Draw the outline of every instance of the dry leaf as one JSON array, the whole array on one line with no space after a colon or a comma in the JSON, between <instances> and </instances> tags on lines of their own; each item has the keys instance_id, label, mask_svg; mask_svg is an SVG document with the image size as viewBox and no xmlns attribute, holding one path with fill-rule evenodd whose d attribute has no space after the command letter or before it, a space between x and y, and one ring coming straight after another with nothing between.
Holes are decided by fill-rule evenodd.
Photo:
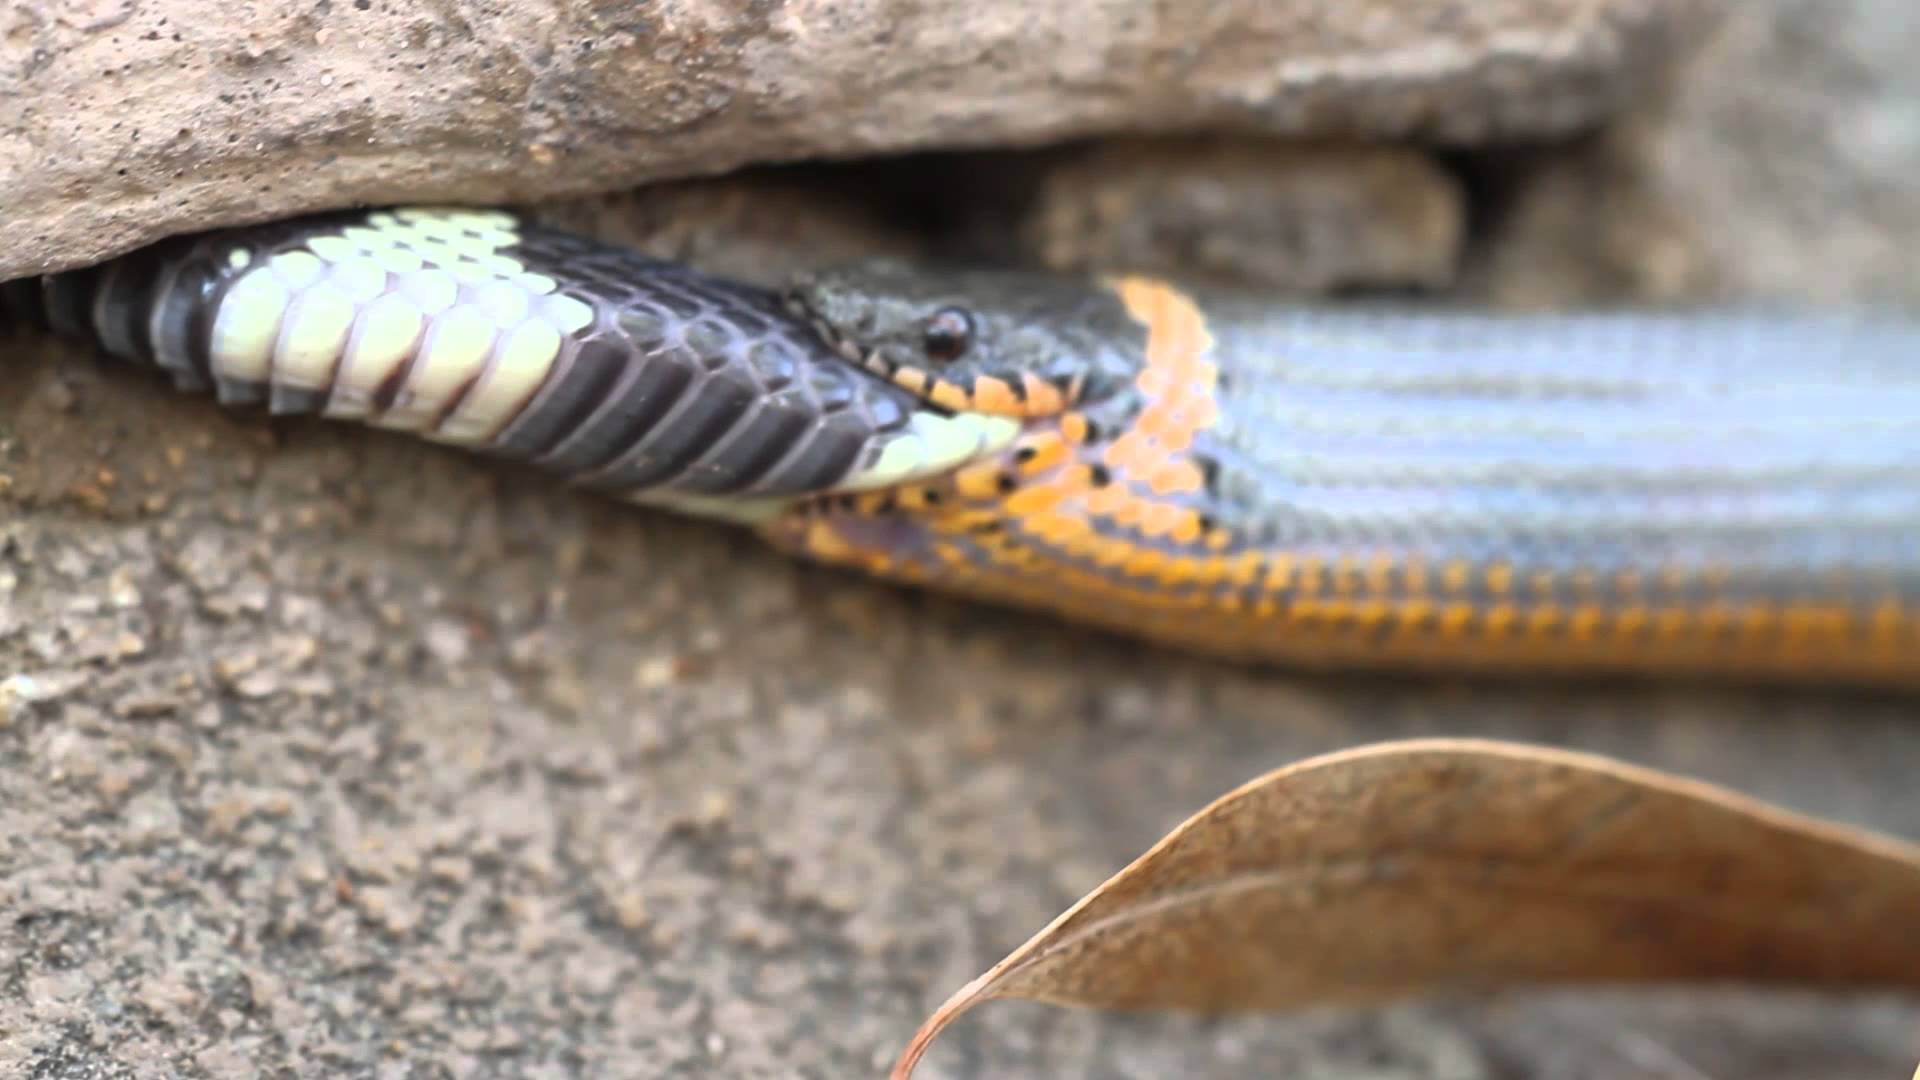
<instances>
[{"instance_id":1,"label":"dry leaf","mask_svg":"<svg viewBox=\"0 0 1920 1080\"><path fill-rule=\"evenodd\" d=\"M1226 1010L1369 1004L1416 995L1467 992L1519 984L1729 980L1775 984L1920 987L1920 847L1786 811L1707 784L1580 753L1478 740L1417 740L1334 753L1281 769L1218 799L946 1002L918 1031L891 1074L905 1080L939 1032L979 1002L1003 996L1090 1007Z\"/></svg>"}]
</instances>

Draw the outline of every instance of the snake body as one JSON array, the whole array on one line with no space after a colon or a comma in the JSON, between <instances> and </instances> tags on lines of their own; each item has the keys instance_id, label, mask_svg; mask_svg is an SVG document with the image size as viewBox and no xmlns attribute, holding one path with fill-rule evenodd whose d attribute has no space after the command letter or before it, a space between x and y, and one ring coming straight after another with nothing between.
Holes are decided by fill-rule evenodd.
<instances>
[{"instance_id":1,"label":"snake body","mask_svg":"<svg viewBox=\"0 0 1920 1080\"><path fill-rule=\"evenodd\" d=\"M1254 298L1196 295L1145 277L1093 281L878 265L808 278L784 294L759 290L492 212L425 209L336 214L171 241L98 268L0 287L11 316L83 338L229 402L364 421L528 463L599 491L751 524L788 551L898 580L1020 604L1211 654L1291 664L1497 670L1677 671L1920 685L1920 326L1907 321L1728 314L1503 316L1340 307L1298 309Z\"/></svg>"},{"instance_id":2,"label":"snake body","mask_svg":"<svg viewBox=\"0 0 1920 1080\"><path fill-rule=\"evenodd\" d=\"M169 240L100 267L0 285L0 313L88 342L118 358L159 368L183 391L214 392L224 404L365 422L542 468L581 486L702 513L736 517L802 495L902 480L948 467L1012 433L1010 422L951 418L918 407L910 395L839 363L820 363L820 344L767 292L490 211L406 207L395 211L347 212Z\"/></svg>"}]
</instances>

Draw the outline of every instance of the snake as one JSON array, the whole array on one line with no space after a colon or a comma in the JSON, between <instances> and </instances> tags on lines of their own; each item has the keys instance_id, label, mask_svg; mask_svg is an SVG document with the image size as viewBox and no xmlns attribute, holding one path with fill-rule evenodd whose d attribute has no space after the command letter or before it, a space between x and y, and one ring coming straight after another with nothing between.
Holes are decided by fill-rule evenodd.
<instances>
[{"instance_id":1,"label":"snake","mask_svg":"<svg viewBox=\"0 0 1920 1080\"><path fill-rule=\"evenodd\" d=\"M1719 675L1920 688L1920 324L1900 314L1647 310L1510 313L1360 301L1303 302L1122 273L1101 276L877 258L801 271L777 287L730 280L496 209L424 206L337 211L171 238L102 264L0 284L0 319L73 338L230 407L364 423L534 468L581 489L753 529L784 552L890 581L1016 607L1219 659L1307 670Z\"/></svg>"}]
</instances>

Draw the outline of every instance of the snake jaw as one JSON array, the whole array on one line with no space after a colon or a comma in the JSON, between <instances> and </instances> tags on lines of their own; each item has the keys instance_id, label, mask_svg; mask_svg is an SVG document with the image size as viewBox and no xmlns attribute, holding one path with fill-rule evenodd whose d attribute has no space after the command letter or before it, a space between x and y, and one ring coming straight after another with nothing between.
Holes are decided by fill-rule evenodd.
<instances>
[{"instance_id":1,"label":"snake jaw","mask_svg":"<svg viewBox=\"0 0 1920 1080\"><path fill-rule=\"evenodd\" d=\"M887 359L879 347L863 349L859 342L824 319L811 312L804 303L789 297L786 302L787 310L796 317L805 320L819 338L828 348L850 364L884 381L915 393L916 397L938 408L925 394L902 382L897 376L902 366Z\"/></svg>"},{"instance_id":2,"label":"snake jaw","mask_svg":"<svg viewBox=\"0 0 1920 1080\"><path fill-rule=\"evenodd\" d=\"M887 439L871 462L860 468L831 490L835 493L862 492L919 481L946 474L968 464L1004 451L1020 436L1023 425L1013 418L977 413L946 414L923 408L913 413L905 430Z\"/></svg>"}]
</instances>

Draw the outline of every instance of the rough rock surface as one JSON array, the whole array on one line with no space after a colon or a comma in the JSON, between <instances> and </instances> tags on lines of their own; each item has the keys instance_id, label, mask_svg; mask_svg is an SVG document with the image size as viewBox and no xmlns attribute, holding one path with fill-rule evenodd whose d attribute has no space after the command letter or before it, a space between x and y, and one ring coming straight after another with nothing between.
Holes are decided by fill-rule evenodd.
<instances>
[{"instance_id":1,"label":"rough rock surface","mask_svg":"<svg viewBox=\"0 0 1920 1080\"><path fill-rule=\"evenodd\" d=\"M1452 140L1560 132L1592 122L1627 98L1708 0L1369 0L1334 4L1233 0L1196 6L1181 0L1106 0L1069 4L929 2L925 0L670 0L641 6L558 0L498 5L379 0L262 3L23 0L0 10L0 279L96 261L162 235L352 204L401 199L504 203L625 188L642 180L710 173L747 163L959 146L1003 146L1106 132L1215 127L1297 134L1422 135Z\"/></svg>"},{"instance_id":2,"label":"rough rock surface","mask_svg":"<svg viewBox=\"0 0 1920 1080\"><path fill-rule=\"evenodd\" d=\"M1295 678L1197 662L1007 613L911 594L785 562L733 532L609 505L381 433L233 418L48 342L0 341L0 1074L50 1078L318 1076L848 1077L876 1075L926 1010L1200 805L1269 766L1372 739L1446 733L1527 739L1611 753L1906 837L1920 837L1920 708L1897 698L1634 685L1500 686ZM1470 287L1522 303L1716 294L1920 302L1920 282L1876 246L1916 244L1920 97L1894 97L1920 41L1907 0L1753 0L1662 106L1582 151L1529 170ZM1320 1080L1887 1080L1920 1062L1920 1000L1678 990L1625 996L1589 993L1227 1021L1098 1015L1011 1004L987 1006L941 1042L924 1077L1298 1076ZM920 244L860 199L740 184L551 210L713 265L772 273L781 259ZM1848 141L1807 136L1875 115L1870 154ZM1829 201L1815 208L1785 175L1821 176ZM1773 96L1784 60L1802 91ZM1735 226L1650 228L1713 215ZM1804 251L1796 274L1767 252ZM1708 203L1739 177L1740 199Z\"/></svg>"},{"instance_id":3,"label":"rough rock surface","mask_svg":"<svg viewBox=\"0 0 1920 1080\"><path fill-rule=\"evenodd\" d=\"M1920 38L1920 7L1907 0L1854 0L1830 5L1769 0L1728 20L1687 63L1672 71L1664 92L1578 153L1554 155L1526 184L1490 247L1488 282L1501 302L1539 306L1602 300L1740 300L1842 307L1873 305L1920 307L1920 185L1920 73L1912 50Z\"/></svg>"},{"instance_id":4,"label":"rough rock surface","mask_svg":"<svg viewBox=\"0 0 1920 1080\"><path fill-rule=\"evenodd\" d=\"M1464 198L1456 180L1418 150L1372 145L1300 145L1268 141L1163 139L1114 142L1060 157L1041 176L1017 229L1026 259L1062 272L1118 269L1178 276L1183 280L1314 295L1353 286L1439 288L1451 283L1458 268L1466 225Z\"/></svg>"}]
</instances>

